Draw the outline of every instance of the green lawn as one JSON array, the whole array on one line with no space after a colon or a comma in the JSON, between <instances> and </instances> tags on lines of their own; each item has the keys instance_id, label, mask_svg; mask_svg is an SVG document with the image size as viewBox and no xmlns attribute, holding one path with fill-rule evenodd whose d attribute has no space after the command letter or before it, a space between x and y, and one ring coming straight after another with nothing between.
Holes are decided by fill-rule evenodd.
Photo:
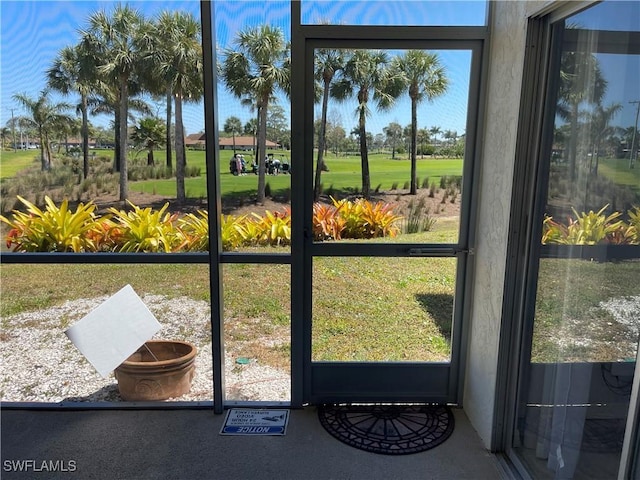
<instances>
[{"instance_id":1,"label":"green lawn","mask_svg":"<svg viewBox=\"0 0 640 480\"><path fill-rule=\"evenodd\" d=\"M5 179L15 177L17 173L28 168L34 167L39 168L40 166L40 150L18 150L15 152L12 150L2 150L0 153L0 179L4 180Z\"/></svg>"},{"instance_id":2,"label":"green lawn","mask_svg":"<svg viewBox=\"0 0 640 480\"><path fill-rule=\"evenodd\" d=\"M313 355L315 359L331 360L411 360L440 361L448 358L455 277L455 258L427 258L325 258L314 261L314 297ZM209 300L209 265L32 265L26 270L23 265L1 264L0 268L2 300L0 310L2 318L19 313L40 310L72 300L113 294L128 283L140 294L164 295L174 299L183 296L199 300ZM228 348L276 367L286 368L288 361L288 333L286 343L268 346L262 340L275 332L289 332L291 300L290 265L224 264L223 269L225 331ZM429 236L437 233L412 234L412 241L429 241ZM443 224L440 236L453 227ZM3 334L11 335L4 324ZM366 280L360 274L367 270Z\"/></svg>"},{"instance_id":3,"label":"green lawn","mask_svg":"<svg viewBox=\"0 0 640 480\"><path fill-rule=\"evenodd\" d=\"M372 154L369 158L371 177L371 188L375 189L379 186L381 190L390 190L395 183L400 188L410 180L410 162L406 159L393 161L388 154ZM334 190L346 190L361 189L361 161L359 156L344 156L336 158L330 156L326 161L331 171L322 173L322 183L325 191L330 188ZM248 195L257 190L257 176L250 174L246 176L234 176L228 170L227 166L232 155L233 151L221 151L220 187L223 195ZM437 159L425 158L418 160L418 177L420 183L427 176L431 182L439 182L441 176L462 175L463 159ZM204 156L204 152L188 152L188 164L202 166L203 177L186 179L185 186L188 196L197 198L206 195ZM171 179L165 180L151 180L132 183L129 188L134 191L171 196L175 196L175 181ZM290 175L279 175L277 176L268 176L266 180L274 194L290 188ZM275 157L286 158L295 173L296 161L289 158L290 152L275 152Z\"/></svg>"},{"instance_id":4,"label":"green lawn","mask_svg":"<svg viewBox=\"0 0 640 480\"><path fill-rule=\"evenodd\" d=\"M629 169L629 159L610 159L601 159L599 163L599 170L600 174L608 178L616 184L626 186L632 189L636 194L640 194L640 164L636 164L635 169Z\"/></svg>"},{"instance_id":5,"label":"green lawn","mask_svg":"<svg viewBox=\"0 0 640 480\"><path fill-rule=\"evenodd\" d=\"M536 362L561 361L619 361L630 356L629 346L634 352L637 344L637 335L616 321L601 302L618 301L640 296L640 260L632 260L603 263L589 260L548 258L540 260L535 325L532 352L532 360Z\"/></svg>"},{"instance_id":6,"label":"green lawn","mask_svg":"<svg viewBox=\"0 0 640 480\"><path fill-rule=\"evenodd\" d=\"M389 153L372 153L369 158L372 189L390 190L394 185L401 189L410 179L410 163L408 159L392 159ZM354 155L337 157L330 155L325 161L331 170L322 174L323 190L352 191L361 189L361 161L359 156ZM228 169L229 162L234 152L230 150L220 151L221 160L220 184L222 195L248 196L257 190L257 176L252 174L244 176L233 176ZM418 177L420 185L427 176L430 182L438 182L443 175L462 175L463 159L446 159L418 158ZM4 179L14 177L20 171L30 167L38 167L37 150L13 152L4 150L0 164L0 178ZM185 179L185 186L188 197L197 198L206 196L206 172L205 151L188 150L187 155L187 165L200 168L202 174L198 177L193 177ZM160 179L129 182L130 191L156 194L175 198L175 179ZM282 193L290 188L290 175L281 174L277 176L268 176L266 180L273 194ZM275 157L288 161L294 173L299 160L291 159L290 151L272 151ZM129 159L130 165L146 165L146 155L144 151L130 153ZM113 150L91 150L93 156L112 158ZM164 162L165 150L155 151L155 162L161 166ZM250 164L252 156L247 151L246 158Z\"/></svg>"}]
</instances>

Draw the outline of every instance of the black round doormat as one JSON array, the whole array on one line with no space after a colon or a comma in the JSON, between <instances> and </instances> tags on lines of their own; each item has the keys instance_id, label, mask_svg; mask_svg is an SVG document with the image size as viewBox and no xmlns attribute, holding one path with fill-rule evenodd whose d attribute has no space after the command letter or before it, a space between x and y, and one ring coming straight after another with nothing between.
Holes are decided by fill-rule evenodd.
<instances>
[{"instance_id":1,"label":"black round doormat","mask_svg":"<svg viewBox=\"0 0 640 480\"><path fill-rule=\"evenodd\" d=\"M342 442L359 449L379 454L400 455L417 453L436 447L449 438L454 428L454 417L450 407L437 405L323 405L318 407L319 419L324 428L333 436Z\"/></svg>"}]
</instances>

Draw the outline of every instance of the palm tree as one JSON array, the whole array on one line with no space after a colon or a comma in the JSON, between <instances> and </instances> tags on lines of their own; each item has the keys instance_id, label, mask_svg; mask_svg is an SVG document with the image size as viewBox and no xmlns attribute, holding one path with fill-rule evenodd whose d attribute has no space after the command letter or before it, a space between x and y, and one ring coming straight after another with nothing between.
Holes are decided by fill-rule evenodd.
<instances>
[{"instance_id":1,"label":"palm tree","mask_svg":"<svg viewBox=\"0 0 640 480\"><path fill-rule=\"evenodd\" d=\"M4 150L6 143L7 139L10 135L12 130L8 127L1 127L0 130L0 137L2 142L1 147L2 150Z\"/></svg>"},{"instance_id":2,"label":"palm tree","mask_svg":"<svg viewBox=\"0 0 640 480\"><path fill-rule=\"evenodd\" d=\"M402 127L399 123L395 122L391 122L388 126L383 128L383 131L386 136L387 143L391 146L392 152L392 159L395 159L396 148L398 144L402 139L402 134L403 132Z\"/></svg>"},{"instance_id":3,"label":"palm tree","mask_svg":"<svg viewBox=\"0 0 640 480\"><path fill-rule=\"evenodd\" d=\"M241 121L238 117L232 116L225 121L224 128L224 132L228 134L232 134L233 140L233 147L234 155L236 152L236 147L235 138L236 134L242 133L242 125Z\"/></svg>"},{"instance_id":4,"label":"palm tree","mask_svg":"<svg viewBox=\"0 0 640 480\"><path fill-rule=\"evenodd\" d=\"M49 137L52 131L61 121L70 119L70 117L62 112L72 107L65 103L51 104L49 96L49 90L45 89L40 93L39 97L34 99L26 94L16 94L12 97L28 110L28 116L25 118L27 125L35 127L38 132L40 144L41 169L44 171L51 169L52 156Z\"/></svg>"},{"instance_id":5,"label":"palm tree","mask_svg":"<svg viewBox=\"0 0 640 480\"><path fill-rule=\"evenodd\" d=\"M224 53L225 58L221 68L221 75L227 87L237 98L244 99L249 95L254 97L259 119L258 124L258 140L257 151L263 157L266 153L266 139L267 113L270 101L278 89L289 95L290 89L290 47L280 29L267 25L263 25L239 32L235 40L236 50L227 49ZM263 202L265 197L265 161L259 161L257 203Z\"/></svg>"},{"instance_id":6,"label":"palm tree","mask_svg":"<svg viewBox=\"0 0 640 480\"><path fill-rule=\"evenodd\" d=\"M330 91L330 86L336 75L344 68L345 56L341 50L331 49L320 49L315 52L315 72L316 88L322 88L322 103L320 127L318 134L318 148L314 187L314 200L318 200L320 194L321 172L326 169L324 162L324 154L326 150L326 133L328 102Z\"/></svg>"},{"instance_id":7,"label":"palm tree","mask_svg":"<svg viewBox=\"0 0 640 480\"><path fill-rule=\"evenodd\" d=\"M590 168L593 174L597 176L598 172L599 163L600 147L602 142L606 137L614 134L616 128L610 126L610 122L622 108L621 104L615 103L606 108L601 105L597 105L593 112L589 113L589 121L591 125L591 137L593 142Z\"/></svg>"},{"instance_id":8,"label":"palm tree","mask_svg":"<svg viewBox=\"0 0 640 480\"><path fill-rule=\"evenodd\" d=\"M140 146L148 150L147 157L147 163L150 167L154 165L154 149L163 146L165 141L165 124L157 118L151 117L146 117L139 120L138 125L135 126L132 133L131 138L137 146Z\"/></svg>"},{"instance_id":9,"label":"palm tree","mask_svg":"<svg viewBox=\"0 0 640 480\"><path fill-rule=\"evenodd\" d=\"M437 137L442 131L440 127L438 126L433 126L429 129L429 133L433 138L434 142L434 144L437 139Z\"/></svg>"},{"instance_id":10,"label":"palm tree","mask_svg":"<svg viewBox=\"0 0 640 480\"><path fill-rule=\"evenodd\" d=\"M437 54L418 50L408 50L405 54L394 59L393 68L402 75L404 82L404 87L408 92L411 102L410 154L411 164L411 179L410 194L414 196L417 192L417 132L418 128L417 117L417 105L425 99L430 101L434 98L445 93L447 89L448 83L444 68L441 64Z\"/></svg>"},{"instance_id":11,"label":"palm tree","mask_svg":"<svg viewBox=\"0 0 640 480\"><path fill-rule=\"evenodd\" d=\"M120 201L125 201L128 196L127 169L129 89L130 80L135 75L137 67L140 63L142 51L147 51L147 47L151 38L149 34L149 26L140 13L136 10L127 5L117 5L111 15L107 14L103 9L89 16L89 29L83 33L83 42L86 49L93 54L98 64L97 73L103 77L107 83L116 87L118 106L119 129L117 133L119 144Z\"/></svg>"},{"instance_id":12,"label":"palm tree","mask_svg":"<svg viewBox=\"0 0 640 480\"><path fill-rule=\"evenodd\" d=\"M346 63L341 78L331 86L331 95L338 100L344 100L352 97L355 92L358 103L356 110L358 117L358 133L360 145L362 185L362 195L367 199L370 194L370 176L369 169L366 124L366 118L369 113L368 103L371 96L379 110L386 110L390 108L401 91L402 86L401 79L393 74L392 70L388 69L388 56L384 51L356 50Z\"/></svg>"},{"instance_id":13,"label":"palm tree","mask_svg":"<svg viewBox=\"0 0 640 480\"><path fill-rule=\"evenodd\" d=\"M67 95L73 91L77 92L80 96L80 102L77 108L81 115L82 123L81 129L83 160L83 174L86 179L89 173L89 142L88 119L88 97L96 82L96 67L93 56L88 53L82 43L73 47L68 46L62 49L47 72L48 83L51 88Z\"/></svg>"},{"instance_id":14,"label":"palm tree","mask_svg":"<svg viewBox=\"0 0 640 480\"><path fill-rule=\"evenodd\" d=\"M598 60L593 54L586 52L564 52L561 60L557 112L560 117L569 122L570 128L569 144L567 150L567 155L569 163L569 180L572 182L576 180L576 168L579 113L579 108L584 102L594 105L600 104L607 87L607 81L602 75Z\"/></svg>"},{"instance_id":15,"label":"palm tree","mask_svg":"<svg viewBox=\"0 0 640 480\"><path fill-rule=\"evenodd\" d=\"M113 132L114 155L113 167L114 171L120 171L120 150L121 140L119 135L121 122L120 121L119 95L116 87L112 85L101 84L100 88L92 93L88 100L89 113L93 115L104 114L113 115ZM153 115L153 111L150 105L142 99L135 97L140 90L140 84L131 80L128 87L129 94L128 107L128 121L135 122L135 117L132 112L136 112L148 116Z\"/></svg>"},{"instance_id":16,"label":"palm tree","mask_svg":"<svg viewBox=\"0 0 640 480\"><path fill-rule=\"evenodd\" d=\"M147 56L156 57L161 77L166 81L167 90L172 92L175 109L175 138L177 199L181 202L186 201L186 194L184 181L186 161L185 148L185 136L182 113L183 109L183 102L198 102L203 94L203 70L202 49L200 35L200 24L191 13L184 12L163 12L160 16L154 30L154 36L155 48L149 49Z\"/></svg>"}]
</instances>

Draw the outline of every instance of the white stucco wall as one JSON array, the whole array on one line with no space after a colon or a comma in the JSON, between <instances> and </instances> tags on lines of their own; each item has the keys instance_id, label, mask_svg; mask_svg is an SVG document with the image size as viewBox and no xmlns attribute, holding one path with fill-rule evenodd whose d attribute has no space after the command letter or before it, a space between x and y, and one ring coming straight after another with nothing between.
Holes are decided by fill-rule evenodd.
<instances>
[{"instance_id":1,"label":"white stucco wall","mask_svg":"<svg viewBox=\"0 0 640 480\"><path fill-rule=\"evenodd\" d=\"M463 405L465 412L488 449L490 445L492 430L496 377L507 244L518 118L525 50L527 18L531 11L545 4L541 2L513 1L499 1L494 3L494 14L490 20L491 37L483 143L481 177L479 195L474 289L470 319L470 333L466 367Z\"/></svg>"}]
</instances>

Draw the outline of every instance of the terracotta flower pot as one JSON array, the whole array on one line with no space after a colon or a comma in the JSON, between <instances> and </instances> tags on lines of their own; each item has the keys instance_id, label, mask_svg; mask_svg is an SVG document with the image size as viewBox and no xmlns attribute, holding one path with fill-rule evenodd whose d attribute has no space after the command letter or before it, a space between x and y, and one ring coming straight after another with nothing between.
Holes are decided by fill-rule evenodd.
<instances>
[{"instance_id":1,"label":"terracotta flower pot","mask_svg":"<svg viewBox=\"0 0 640 480\"><path fill-rule=\"evenodd\" d=\"M121 397L126 401L149 401L162 400L181 396L189 392L195 371L195 358L197 351L195 346L187 342L177 341L151 340L141 347L118 367L116 368L115 373Z\"/></svg>"}]
</instances>

